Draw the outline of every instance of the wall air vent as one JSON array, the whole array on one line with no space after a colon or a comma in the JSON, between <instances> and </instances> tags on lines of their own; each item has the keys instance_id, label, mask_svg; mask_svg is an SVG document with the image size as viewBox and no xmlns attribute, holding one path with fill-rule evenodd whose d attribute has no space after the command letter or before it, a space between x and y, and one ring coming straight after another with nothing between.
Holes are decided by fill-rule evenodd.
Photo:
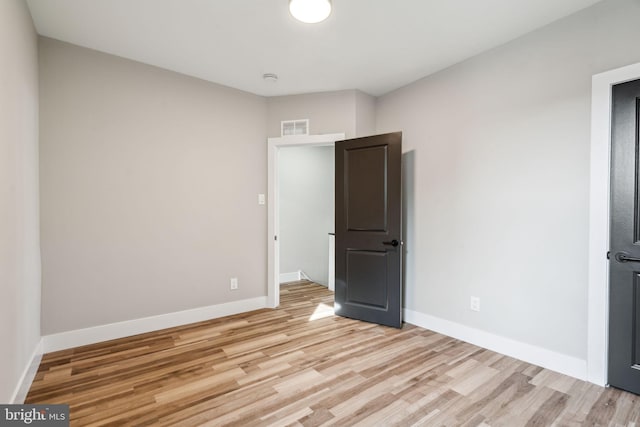
<instances>
[{"instance_id":1,"label":"wall air vent","mask_svg":"<svg viewBox=\"0 0 640 427\"><path fill-rule=\"evenodd\" d=\"M281 136L302 135L309 135L309 119L302 119L300 120L293 120L281 121Z\"/></svg>"}]
</instances>

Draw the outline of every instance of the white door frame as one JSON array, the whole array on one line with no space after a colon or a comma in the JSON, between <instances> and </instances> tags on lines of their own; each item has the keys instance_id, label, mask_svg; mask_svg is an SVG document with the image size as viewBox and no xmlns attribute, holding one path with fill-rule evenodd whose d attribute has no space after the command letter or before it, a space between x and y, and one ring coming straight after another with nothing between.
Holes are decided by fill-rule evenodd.
<instances>
[{"instance_id":1,"label":"white door frame","mask_svg":"<svg viewBox=\"0 0 640 427\"><path fill-rule=\"evenodd\" d=\"M268 292L267 303L268 307L273 308L277 307L280 301L279 284L279 241L274 237L279 236L279 213L278 184L278 154L280 149L285 147L306 146L323 146L332 145L336 141L345 140L345 133L337 133L335 134L313 135L296 135L272 138L268 138L268 233L267 237L268 245Z\"/></svg>"},{"instance_id":2,"label":"white door frame","mask_svg":"<svg viewBox=\"0 0 640 427\"><path fill-rule=\"evenodd\" d=\"M613 85L640 78L640 63L594 75L592 79L591 151L590 156L590 195L589 218L589 239L588 308L587 376L589 382L604 386L608 381L607 369L608 349L609 272L606 254L609 249L610 199L611 112L612 108L611 89Z\"/></svg>"}]
</instances>

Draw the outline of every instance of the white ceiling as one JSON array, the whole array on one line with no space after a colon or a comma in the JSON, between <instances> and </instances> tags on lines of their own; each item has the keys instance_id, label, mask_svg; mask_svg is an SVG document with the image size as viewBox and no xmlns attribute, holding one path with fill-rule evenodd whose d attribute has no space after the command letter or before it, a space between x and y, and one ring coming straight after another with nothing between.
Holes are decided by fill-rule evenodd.
<instances>
[{"instance_id":1,"label":"white ceiling","mask_svg":"<svg viewBox=\"0 0 640 427\"><path fill-rule=\"evenodd\" d=\"M301 24L288 14L288 0L27 0L39 34L178 72L265 96L349 89L359 89L372 95L380 95L504 43L595 3L600 0L333 0L333 11L329 19L319 24ZM263 81L263 73L275 73L280 77L277 83Z\"/></svg>"}]
</instances>

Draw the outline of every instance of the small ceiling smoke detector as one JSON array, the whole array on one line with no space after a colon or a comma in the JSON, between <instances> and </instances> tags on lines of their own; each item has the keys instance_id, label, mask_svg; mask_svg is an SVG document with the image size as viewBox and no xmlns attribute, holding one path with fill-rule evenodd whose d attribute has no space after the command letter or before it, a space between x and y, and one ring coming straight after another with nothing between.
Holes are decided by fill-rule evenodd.
<instances>
[{"instance_id":1,"label":"small ceiling smoke detector","mask_svg":"<svg viewBox=\"0 0 640 427\"><path fill-rule=\"evenodd\" d=\"M263 79L268 82L274 83L278 81L278 77L276 74L272 73L266 73L264 74L263 75Z\"/></svg>"},{"instance_id":2,"label":"small ceiling smoke detector","mask_svg":"<svg viewBox=\"0 0 640 427\"><path fill-rule=\"evenodd\" d=\"M305 23L318 23L325 20L330 15L332 7L330 0L289 0L289 9L292 16L298 20Z\"/></svg>"}]
</instances>

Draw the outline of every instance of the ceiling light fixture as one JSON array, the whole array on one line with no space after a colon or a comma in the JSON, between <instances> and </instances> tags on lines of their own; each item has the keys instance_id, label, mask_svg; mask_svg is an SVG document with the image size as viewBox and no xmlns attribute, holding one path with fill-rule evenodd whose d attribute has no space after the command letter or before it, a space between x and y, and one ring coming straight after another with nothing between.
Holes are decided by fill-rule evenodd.
<instances>
[{"instance_id":1,"label":"ceiling light fixture","mask_svg":"<svg viewBox=\"0 0 640 427\"><path fill-rule=\"evenodd\" d=\"M326 19L330 15L332 7L330 0L289 0L289 9L292 16L298 20L305 23L318 23Z\"/></svg>"}]
</instances>

